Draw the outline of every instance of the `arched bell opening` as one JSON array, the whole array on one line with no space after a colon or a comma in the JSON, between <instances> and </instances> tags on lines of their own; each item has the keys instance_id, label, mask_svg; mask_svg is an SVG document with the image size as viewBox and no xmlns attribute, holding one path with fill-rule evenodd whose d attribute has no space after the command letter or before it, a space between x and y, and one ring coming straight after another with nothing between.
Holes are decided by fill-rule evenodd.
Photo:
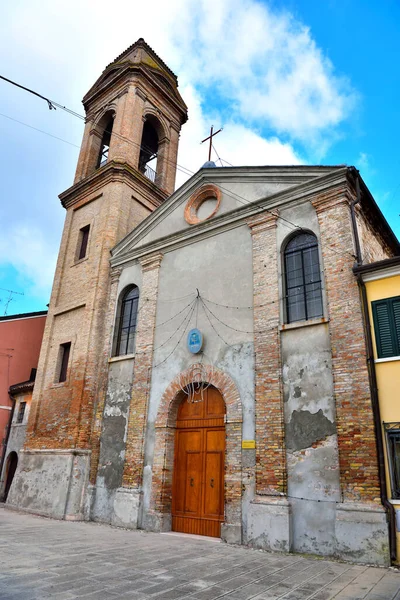
<instances>
[{"instance_id":1,"label":"arched bell opening","mask_svg":"<svg viewBox=\"0 0 400 600\"><path fill-rule=\"evenodd\" d=\"M149 179L159 187L164 187L167 170L168 138L167 140L165 127L154 115L148 114L145 118L143 128L138 167L140 172L144 174Z\"/></svg>"},{"instance_id":2,"label":"arched bell opening","mask_svg":"<svg viewBox=\"0 0 400 600\"><path fill-rule=\"evenodd\" d=\"M112 113L108 113L103 120L103 126L104 128L102 134L98 156L97 160L96 169L100 168L106 164L108 160L109 150L110 145L114 120L114 116Z\"/></svg>"},{"instance_id":3,"label":"arched bell opening","mask_svg":"<svg viewBox=\"0 0 400 600\"><path fill-rule=\"evenodd\" d=\"M158 129L156 120L149 115L144 122L139 159L139 171L155 183L156 182L157 166L157 161L159 145L159 135L157 129Z\"/></svg>"}]
</instances>

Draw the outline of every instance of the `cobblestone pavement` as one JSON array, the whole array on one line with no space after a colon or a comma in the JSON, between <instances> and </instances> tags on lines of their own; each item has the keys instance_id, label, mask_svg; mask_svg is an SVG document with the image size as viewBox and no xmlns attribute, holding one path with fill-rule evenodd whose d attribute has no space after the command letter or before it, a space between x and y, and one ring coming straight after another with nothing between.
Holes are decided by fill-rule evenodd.
<instances>
[{"instance_id":1,"label":"cobblestone pavement","mask_svg":"<svg viewBox=\"0 0 400 600\"><path fill-rule=\"evenodd\" d=\"M273 554L240 547L231 547L217 540L171 534L157 534L117 529L94 523L56 521L10 511L1 507L0 512L0 600L44 600L50 598L56 600L148 599L233 600L330 600L400 600L400 573L391 569L375 568L341 563L296 555Z\"/></svg>"}]
</instances>

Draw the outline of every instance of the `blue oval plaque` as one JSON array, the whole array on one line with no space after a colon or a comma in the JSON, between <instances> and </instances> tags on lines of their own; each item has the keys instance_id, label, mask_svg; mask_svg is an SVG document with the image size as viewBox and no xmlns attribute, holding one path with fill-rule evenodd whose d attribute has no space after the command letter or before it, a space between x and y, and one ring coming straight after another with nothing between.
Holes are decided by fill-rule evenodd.
<instances>
[{"instance_id":1,"label":"blue oval plaque","mask_svg":"<svg viewBox=\"0 0 400 600\"><path fill-rule=\"evenodd\" d=\"M203 336L201 332L196 328L189 330L187 341L187 347L191 353L196 354L200 352L202 347L203 341Z\"/></svg>"}]
</instances>

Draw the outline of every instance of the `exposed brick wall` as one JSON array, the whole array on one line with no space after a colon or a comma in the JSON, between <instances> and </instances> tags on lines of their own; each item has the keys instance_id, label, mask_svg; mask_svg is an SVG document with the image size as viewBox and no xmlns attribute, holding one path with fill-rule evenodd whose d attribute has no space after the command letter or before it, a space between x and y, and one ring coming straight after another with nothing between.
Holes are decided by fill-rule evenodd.
<instances>
[{"instance_id":1,"label":"exposed brick wall","mask_svg":"<svg viewBox=\"0 0 400 600\"><path fill-rule=\"evenodd\" d=\"M160 402L155 425L155 442L152 485L151 513L168 514L171 510L175 430L177 414L180 403L186 397L182 394L181 385L190 382L193 371L189 368L173 380L164 392ZM241 469L242 415L242 407L238 390L232 379L225 373L217 369L202 365L202 369L205 373L205 381L219 390L224 400L226 408L226 445L225 468L225 524L241 524L241 486L242 482Z\"/></svg>"},{"instance_id":2,"label":"exposed brick wall","mask_svg":"<svg viewBox=\"0 0 400 600\"><path fill-rule=\"evenodd\" d=\"M132 201L132 189L121 180L119 173L99 193L81 197L79 190L74 189L69 193L76 199L68 209L45 330L26 443L26 448L90 448L94 414L97 401L102 402L107 374L109 327L108 321L110 296L110 252L116 243L148 215L149 211L141 203ZM60 343L72 342L67 377L64 383L57 382ZM77 260L78 229L87 224L91 224L87 254L83 260Z\"/></svg>"},{"instance_id":3,"label":"exposed brick wall","mask_svg":"<svg viewBox=\"0 0 400 600\"><path fill-rule=\"evenodd\" d=\"M320 229L323 260L330 322L329 326L332 352L332 359L337 425L341 490L345 501L380 501L376 445L366 357L366 351L361 306L357 283L352 271L354 260L354 249L350 209L351 198L344 189L320 196L314 200L313 204L317 211Z\"/></svg>"},{"instance_id":4,"label":"exposed brick wall","mask_svg":"<svg viewBox=\"0 0 400 600\"><path fill-rule=\"evenodd\" d=\"M72 448L92 449L91 481L94 481L99 449L99 437L107 378L111 321L113 313L109 306L114 302L110 279L110 251L173 191L180 126L186 119L186 108L183 101L176 102L180 95L173 94L174 103L169 102L167 93L156 87L144 72L136 70L130 74L128 69L125 75L112 83L93 87L85 98L86 122L74 185L59 196L67 212L42 347L26 443L27 448ZM157 186L137 170L144 119L149 114L158 119L161 128L159 165L162 167ZM107 165L96 170L102 136L110 115L114 116L113 131ZM71 348L67 381L63 383L56 383L60 344L71 341ZM89 224L90 228L87 256L82 260L76 260L80 229Z\"/></svg>"},{"instance_id":5,"label":"exposed brick wall","mask_svg":"<svg viewBox=\"0 0 400 600\"><path fill-rule=\"evenodd\" d=\"M373 230L370 222L365 216L360 208L356 205L355 210L360 242L362 254L362 260L363 264L366 264L385 259L393 256L393 254L376 231Z\"/></svg>"},{"instance_id":6,"label":"exposed brick wall","mask_svg":"<svg viewBox=\"0 0 400 600\"><path fill-rule=\"evenodd\" d=\"M155 327L159 272L162 258L162 254L156 254L145 258L140 261L142 266L142 280L135 346L135 359L131 401L128 424L125 463L123 477L123 486L139 488L142 483L144 451L144 440L147 415L148 400L150 389Z\"/></svg>"},{"instance_id":7,"label":"exposed brick wall","mask_svg":"<svg viewBox=\"0 0 400 600\"><path fill-rule=\"evenodd\" d=\"M279 294L277 260L276 223L278 216L270 213L266 213L257 216L248 222L252 234L253 250L253 286L254 308L255 380L256 442L256 493L271 495L286 493L286 468L285 441L283 413L283 400L281 378L281 365L279 323Z\"/></svg>"}]
</instances>

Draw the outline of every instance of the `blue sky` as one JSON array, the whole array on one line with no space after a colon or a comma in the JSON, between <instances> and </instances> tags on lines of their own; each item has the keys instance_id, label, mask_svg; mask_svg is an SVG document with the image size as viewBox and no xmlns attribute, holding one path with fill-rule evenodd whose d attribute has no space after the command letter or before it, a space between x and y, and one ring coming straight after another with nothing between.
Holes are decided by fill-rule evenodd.
<instances>
[{"instance_id":1,"label":"blue sky","mask_svg":"<svg viewBox=\"0 0 400 600\"><path fill-rule=\"evenodd\" d=\"M206 159L206 149L199 144L212 125L225 128L215 141L219 155L233 165L270 164L348 164L357 166L394 231L400 237L400 195L398 142L400 77L399 62L400 4L394 0L362 2L358 0L289 0L285 2L245 0L153 0L151 14L143 3L120 1L112 10L106 1L13 0L3 12L0 28L0 73L82 114L81 99L106 66L138 37L143 37L178 75L181 92L189 107L189 121L182 130L179 163L195 172ZM8 314L46 309L65 215L57 196L72 184L84 123L60 110L49 111L46 103L0 81L0 164L2 183L0 209L0 287L22 292L9 303ZM0 314L4 313L9 293L0 289ZM185 180L184 174L178 173L178 184Z\"/></svg>"}]
</instances>

